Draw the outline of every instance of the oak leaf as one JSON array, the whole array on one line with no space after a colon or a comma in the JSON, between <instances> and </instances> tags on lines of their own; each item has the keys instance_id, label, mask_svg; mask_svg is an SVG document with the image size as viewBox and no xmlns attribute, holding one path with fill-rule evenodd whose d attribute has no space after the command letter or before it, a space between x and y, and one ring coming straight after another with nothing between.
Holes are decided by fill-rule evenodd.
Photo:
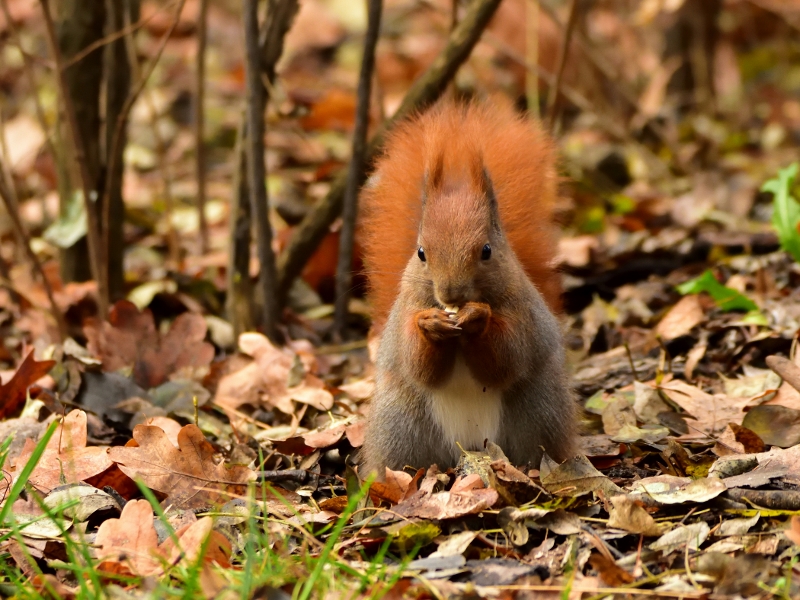
<instances>
[{"instance_id":1,"label":"oak leaf","mask_svg":"<svg viewBox=\"0 0 800 600\"><path fill-rule=\"evenodd\" d=\"M82 482L102 473L113 466L104 447L87 447L87 414L81 410L73 410L63 420L48 443L37 465L31 474L29 481L36 488L47 492L61 485ZM28 438L15 464L15 470L19 472L31 456L37 443Z\"/></svg>"},{"instance_id":2,"label":"oak leaf","mask_svg":"<svg viewBox=\"0 0 800 600\"><path fill-rule=\"evenodd\" d=\"M145 576L153 575L161 571L166 563L164 554L158 551L158 536L153 522L154 514L151 506L147 500L132 500L125 505L119 519L108 519L101 524L96 535L95 543L99 548L97 555L100 568L106 572L123 573Z\"/></svg>"},{"instance_id":3,"label":"oak leaf","mask_svg":"<svg viewBox=\"0 0 800 600\"><path fill-rule=\"evenodd\" d=\"M155 326L152 314L148 309L142 312L131 302L124 300L116 303L110 311L108 321L89 321L84 328L89 350L101 358L105 372L116 371L126 367L133 367L133 379L144 388L153 388L167 381L168 377L182 368L207 366L215 356L213 346L205 341L207 326L202 316L194 313L184 313L177 317L166 335L161 336Z\"/></svg>"},{"instance_id":4,"label":"oak leaf","mask_svg":"<svg viewBox=\"0 0 800 600\"><path fill-rule=\"evenodd\" d=\"M133 437L138 446L114 447L108 450L109 457L130 478L140 477L148 487L163 494L171 505L181 508L201 508L222 504L233 497L245 495L248 482L255 479L255 472L244 466L227 467L214 461L215 450L196 425L190 424L183 427L178 434L178 447L173 446L165 432L159 427L139 425L134 428Z\"/></svg>"},{"instance_id":5,"label":"oak leaf","mask_svg":"<svg viewBox=\"0 0 800 600\"><path fill-rule=\"evenodd\" d=\"M53 360L35 361L33 350L25 358L8 382L0 385L0 419L5 419L17 413L25 403L29 386L48 373L55 364Z\"/></svg>"}]
</instances>

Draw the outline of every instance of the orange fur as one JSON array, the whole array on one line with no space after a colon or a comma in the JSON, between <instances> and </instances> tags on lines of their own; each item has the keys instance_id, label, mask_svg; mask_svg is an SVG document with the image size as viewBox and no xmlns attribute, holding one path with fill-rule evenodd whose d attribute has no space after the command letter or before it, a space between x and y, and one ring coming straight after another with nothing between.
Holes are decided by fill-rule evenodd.
<instances>
[{"instance_id":1,"label":"orange fur","mask_svg":"<svg viewBox=\"0 0 800 600\"><path fill-rule=\"evenodd\" d=\"M555 147L538 123L524 119L506 100L496 99L486 103L459 104L449 101L442 102L423 114L402 124L389 136L383 156L378 160L375 173L362 192L361 203L363 213L360 238L365 248L365 262L370 283L374 328L381 329L398 294L402 274L410 258L416 254L425 173L430 172L439 156L444 158L444 173L470 173L480 160L488 171L498 202L502 225L513 251L552 311L559 312L561 304L561 284L555 265L557 249L557 229L552 221L558 182Z\"/></svg>"}]
</instances>

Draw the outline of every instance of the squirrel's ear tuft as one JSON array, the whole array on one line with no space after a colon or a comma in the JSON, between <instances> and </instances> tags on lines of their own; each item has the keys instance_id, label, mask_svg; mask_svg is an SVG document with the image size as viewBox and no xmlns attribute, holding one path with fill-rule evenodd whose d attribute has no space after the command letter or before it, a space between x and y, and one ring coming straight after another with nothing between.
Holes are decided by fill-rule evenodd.
<instances>
[{"instance_id":1,"label":"squirrel's ear tuft","mask_svg":"<svg viewBox=\"0 0 800 600\"><path fill-rule=\"evenodd\" d=\"M498 204L494 189L488 170L484 164L481 168L480 184L480 188L484 195L487 199L489 206L492 226L495 230L500 231L500 220Z\"/></svg>"},{"instance_id":2,"label":"squirrel's ear tuft","mask_svg":"<svg viewBox=\"0 0 800 600\"><path fill-rule=\"evenodd\" d=\"M424 205L427 198L431 192L435 192L441 189L443 181L444 161L444 155L440 152L433 161L431 165L426 168L424 176L422 200Z\"/></svg>"}]
</instances>

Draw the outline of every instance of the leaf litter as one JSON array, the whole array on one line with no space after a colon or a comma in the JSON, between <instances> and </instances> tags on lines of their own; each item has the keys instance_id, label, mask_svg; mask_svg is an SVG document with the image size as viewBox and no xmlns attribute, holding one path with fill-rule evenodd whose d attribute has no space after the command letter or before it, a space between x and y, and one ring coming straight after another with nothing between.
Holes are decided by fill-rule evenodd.
<instances>
[{"instance_id":1,"label":"leaf litter","mask_svg":"<svg viewBox=\"0 0 800 600\"><path fill-rule=\"evenodd\" d=\"M662 59L646 37L660 41L664 23L683 3L646 2L625 16L597 3L587 21L589 33L611 48L638 48L616 61L621 81L641 82L637 119L657 117L657 130L682 144L658 155L675 155L670 176L661 176L639 139L616 139L590 118L564 123L561 146L575 184L561 200L566 232L562 244L567 334L583 416L583 454L562 464L510 465L497 447L466 455L458 469L444 473L429 465L389 473L363 494L355 462L375 382L366 344L326 346L330 297L323 251L302 274L307 296L287 309L288 347L280 348L255 331L236 336L219 316L229 229L225 218L209 221L212 251L202 257L189 250L180 266L166 262L163 233L183 216L151 209L161 189L151 125L164 129L171 158L188 174L187 129L180 119L181 96L163 79L152 86L164 114L134 110L126 170L126 201L137 217L126 268L134 292L113 306L107 322L96 317L96 284L61 283L52 267L56 299L75 338L56 345L41 286L15 263L0 296L0 359L10 370L0 390L4 435L17 432L4 465L3 498L24 483L21 493L2 505L3 527L20 531L0 546L36 592L79 597L82 583L62 562L78 543L96 559L105 581L145 588L153 578L179 581L181 569L199 569L200 595L224 598L231 574L243 569L255 522L267 535L266 547L294 570L265 595L288 593L313 570L304 557L327 557L356 582L378 562L387 568L387 595L423 597L508 597L542 593L588 598L645 594L669 597L796 596L800 530L799 385L779 359L799 365L795 348L800 321L797 220L795 148L800 111L779 60L759 78L774 47L768 34L795 19L792 5L743 9L729 2L714 59L718 114L678 114L667 85L679 62ZM268 161L278 214L288 215L294 189L301 219L330 186L330 175L343 160L356 94L343 82L357 19L341 20L326 2L305 2L287 49L279 106L271 108ZM412 80L425 68L452 15L426 6L404 11L378 57L383 112L389 115ZM52 167L40 151L48 135L22 111L6 123L4 135L14 136L12 174L25 191L20 209L40 246L76 235L75 225L46 215ZM524 83L524 69L493 52L491 36L470 67L470 77L488 87ZM220 107L243 96L240 59L216 48L213 94ZM576 54L564 73L564 86L601 103ZM181 65L195 17L184 14L165 54ZM171 26L153 2L144 2L142 35L160 36ZM521 20L522 3L506 2L491 31L495 38ZM206 114L214 140L226 140L236 125L216 108ZM238 17L214 6L216 36L238 31ZM208 178L216 196L231 197L230 172L217 168ZM35 31L37 16L22 2L10 2L16 20ZM3 85L21 85L18 66L0 67ZM175 188L181 200L194 198L191 180L179 175ZM738 36L760 36L755 50L739 47ZM53 420L58 427L42 449L36 444ZM184 252L197 227L182 224ZM551 53L545 29L540 34L543 58ZM26 480L20 478L33 455L38 457ZM292 218L277 234L285 242Z\"/></svg>"}]
</instances>

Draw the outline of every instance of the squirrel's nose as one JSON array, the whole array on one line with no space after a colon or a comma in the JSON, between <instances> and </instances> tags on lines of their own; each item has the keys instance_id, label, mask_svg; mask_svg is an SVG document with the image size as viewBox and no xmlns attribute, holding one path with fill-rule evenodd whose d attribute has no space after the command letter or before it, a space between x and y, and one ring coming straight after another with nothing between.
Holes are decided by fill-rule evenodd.
<instances>
[{"instance_id":1,"label":"squirrel's nose","mask_svg":"<svg viewBox=\"0 0 800 600\"><path fill-rule=\"evenodd\" d=\"M436 296L439 303L445 306L463 306L469 299L469 287L465 285L461 285L450 282L441 286L436 286Z\"/></svg>"}]
</instances>

